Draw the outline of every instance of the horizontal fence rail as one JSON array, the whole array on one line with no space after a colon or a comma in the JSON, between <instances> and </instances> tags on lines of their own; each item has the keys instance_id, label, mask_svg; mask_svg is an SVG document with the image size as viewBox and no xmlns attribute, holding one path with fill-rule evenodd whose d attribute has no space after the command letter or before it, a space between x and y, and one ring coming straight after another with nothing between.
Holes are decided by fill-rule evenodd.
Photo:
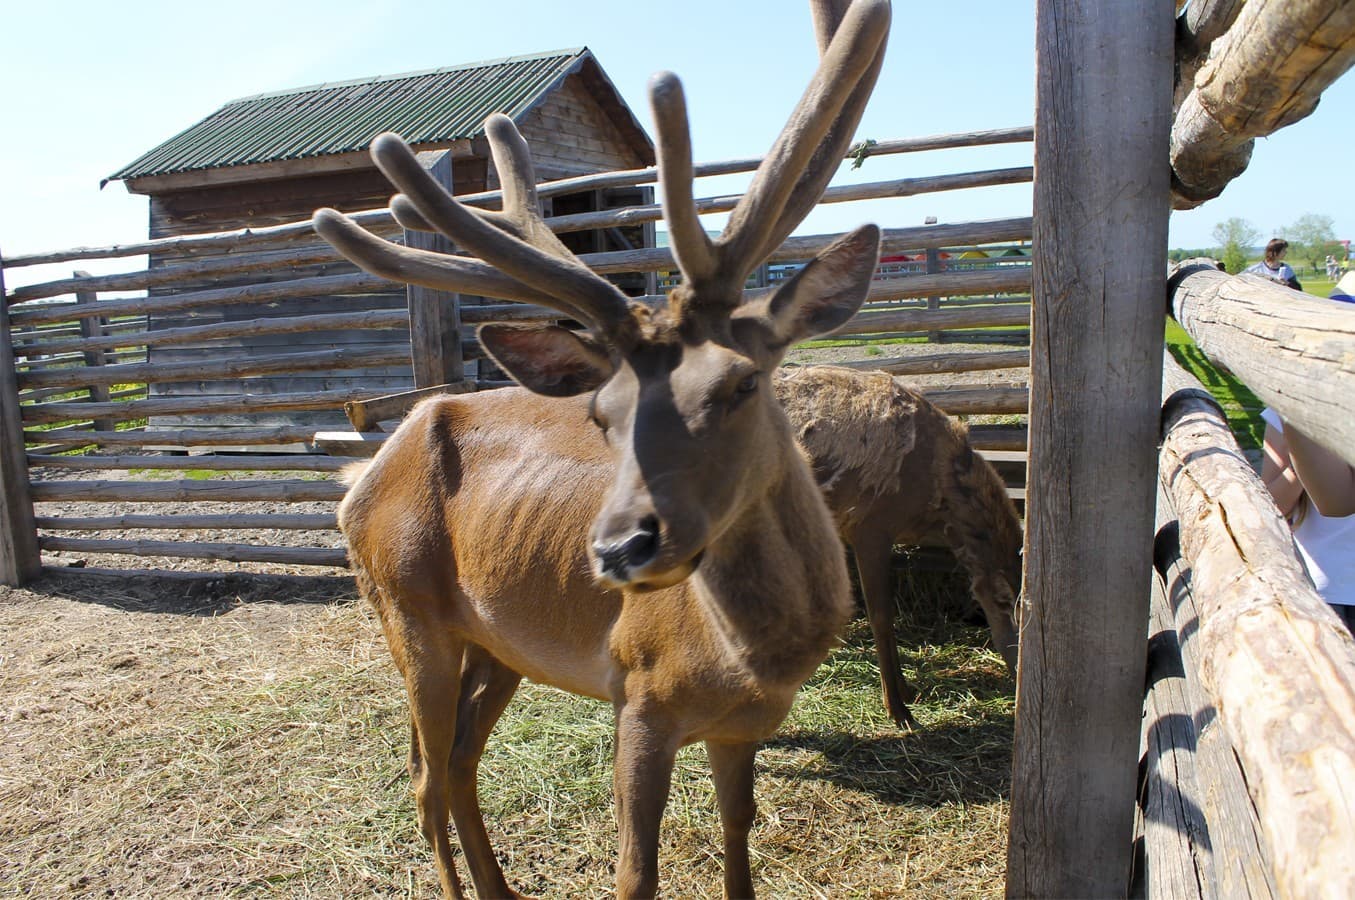
<instances>
[{"instance_id":1,"label":"horizontal fence rail","mask_svg":"<svg viewBox=\"0 0 1355 900\"><path fill-rule=\"evenodd\" d=\"M1290 530L1234 440L1220 408L1206 391L1168 358L1164 370L1163 433L1159 477L1176 529L1174 548L1159 541L1160 570L1177 549L1188 570L1192 606L1177 605L1175 619L1179 644L1192 647L1197 677L1226 733L1253 805L1278 896L1346 896L1355 891L1355 861L1341 850L1355 840L1355 804L1340 786L1355 763L1355 641L1317 594L1296 555ZM1231 852L1244 857L1257 851L1244 843ZM1226 891L1218 896L1265 893Z\"/></svg>"},{"instance_id":2,"label":"horizontal fence rail","mask_svg":"<svg viewBox=\"0 0 1355 900\"><path fill-rule=\"evenodd\" d=\"M151 256L149 268L96 275L81 272L9 290L0 309L10 328L11 384L20 404L9 426L23 440L38 553L201 559L254 564L345 566L344 552L334 547L341 468L351 462L319 437L349 427L346 411L420 385L415 379L446 371L454 389L491 389L509 382L486 362L473 330L485 322L558 322L559 311L495 297L464 297L429 320L424 311L435 294L358 271L318 239L308 220L266 227L5 257L3 268ZM1024 217L882 230L882 264L861 313L833 338L840 342L887 343L925 334L929 339L1028 341L1032 218ZM894 353L846 364L911 377L973 373L971 381L928 390L928 396L953 415L1007 417L970 426L974 446L996 452L1024 450L1028 393L1025 375L984 382L983 373L1029 368L1027 349ZM829 187L822 202L837 203L1031 182L1030 165ZM670 287L679 275L672 253L665 246L579 253L582 261L600 274ZM865 163L892 154L1033 140L1030 127L867 143L850 154ZM644 225L662 218L658 205L641 204L547 218L561 235ZM750 295L773 288L839 235L793 236L773 252ZM542 197L655 183L655 168L565 178L538 186ZM422 239L396 225L387 209L353 212L362 225L397 243ZM753 172L760 158L699 164L697 176ZM427 361L429 323L446 330L439 351L456 360L455 372ZM728 212L740 198L726 195L697 200L702 212ZM497 208L502 196L492 190L458 198L484 208ZM357 441L369 451L380 442L370 433ZM260 546L273 539L316 546ZM975 247L997 248L1007 255L971 253Z\"/></svg>"}]
</instances>

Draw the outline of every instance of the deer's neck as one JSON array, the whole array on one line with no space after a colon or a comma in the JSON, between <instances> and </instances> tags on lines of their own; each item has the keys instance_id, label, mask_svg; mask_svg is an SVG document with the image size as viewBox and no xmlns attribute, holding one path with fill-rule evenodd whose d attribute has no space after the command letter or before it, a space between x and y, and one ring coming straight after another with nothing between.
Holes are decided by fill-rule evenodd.
<instances>
[{"instance_id":1,"label":"deer's neck","mask_svg":"<svg viewBox=\"0 0 1355 900\"><path fill-rule=\"evenodd\" d=\"M798 683L808 677L836 643L851 613L850 589L843 548L807 465L797 456L782 478L759 502L752 503L704 558L695 577L713 622L731 651L760 678Z\"/></svg>"}]
</instances>

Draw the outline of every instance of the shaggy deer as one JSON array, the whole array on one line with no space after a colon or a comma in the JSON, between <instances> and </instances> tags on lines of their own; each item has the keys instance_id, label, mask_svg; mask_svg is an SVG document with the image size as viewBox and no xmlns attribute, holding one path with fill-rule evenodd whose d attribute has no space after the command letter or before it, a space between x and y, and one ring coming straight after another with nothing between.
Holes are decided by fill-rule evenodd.
<instances>
[{"instance_id":1,"label":"shaggy deer","mask_svg":"<svg viewBox=\"0 0 1355 900\"><path fill-rule=\"evenodd\" d=\"M940 536L970 572L972 594L985 613L995 645L1013 674L1018 660L1015 602L1020 590L1022 534L1016 511L997 472L969 444L965 427L885 373L865 373L827 365L792 369L774 380L774 388L802 445L842 535L853 548L865 607L875 640L886 709L901 727L916 724L906 703L915 693L901 675L893 626L891 551L894 543L920 543Z\"/></svg>"},{"instance_id":2,"label":"shaggy deer","mask_svg":"<svg viewBox=\"0 0 1355 900\"><path fill-rule=\"evenodd\" d=\"M744 298L745 279L814 206L847 148L881 65L890 12L887 0L818 0L814 5L820 68L720 237L712 242L700 225L693 198L690 137L680 84L668 73L650 82L665 214L683 281L659 309L634 302L571 255L542 222L527 145L507 117L493 116L485 125L503 187L504 212L484 213L461 206L427 176L406 144L389 134L373 142L373 158L400 191L390 206L403 226L440 231L479 260L394 247L330 209L316 212L315 230L367 271L428 286L548 305L588 325L592 333L487 324L479 338L501 366L540 397L515 389L427 401L416 408L357 479L338 512L361 591L377 608L389 649L406 682L411 718L410 769L423 833L432 845L444 894L462 896L448 835L449 810L479 897L513 896L489 843L477 798L477 766L489 734L523 676L613 703L616 718L614 788L619 835L617 896L652 896L658 887L658 833L677 749L696 740L706 742L723 825L726 896L752 895L748 850L756 746L779 727L798 688L827 655L851 611L845 556L823 500L769 383L789 344L839 326L860 307L878 260L879 230L868 225L833 243L783 287ZM559 398L592 391L588 417Z\"/></svg>"}]
</instances>

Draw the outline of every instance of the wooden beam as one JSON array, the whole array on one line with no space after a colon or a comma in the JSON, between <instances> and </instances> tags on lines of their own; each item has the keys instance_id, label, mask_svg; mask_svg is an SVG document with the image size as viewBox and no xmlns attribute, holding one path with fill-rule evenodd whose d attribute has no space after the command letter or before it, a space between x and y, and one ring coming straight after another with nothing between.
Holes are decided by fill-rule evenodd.
<instances>
[{"instance_id":1,"label":"wooden beam","mask_svg":"<svg viewBox=\"0 0 1355 900\"><path fill-rule=\"evenodd\" d=\"M1213 42L1209 59L1194 76L1194 88L1181 103L1171 134L1171 158L1174 208L1187 210L1215 197L1249 164L1254 138L1269 135L1308 116L1316 107L1323 91L1355 63L1355 5L1345 0L1249 0L1225 34Z\"/></svg>"},{"instance_id":2,"label":"wooden beam","mask_svg":"<svg viewBox=\"0 0 1355 900\"><path fill-rule=\"evenodd\" d=\"M1211 872L1216 894L1221 899L1242 897L1270 900L1279 896L1273 881L1269 854L1243 772L1228 733L1219 720L1219 709L1200 680L1204 649L1200 640L1201 604L1192 587L1190 567L1180 557L1179 526L1160 482L1154 564L1165 600L1174 625L1176 643L1182 667L1196 755L1195 774L1198 800L1208 829L1207 841L1212 861ZM1151 891L1148 896L1172 896Z\"/></svg>"},{"instance_id":3,"label":"wooden beam","mask_svg":"<svg viewBox=\"0 0 1355 900\"><path fill-rule=\"evenodd\" d=\"M340 500L346 492L346 486L337 481L323 480L199 481L190 479L179 481L133 482L119 480L101 481L34 481L31 487L33 499L38 502L157 502L240 501L286 501L290 502Z\"/></svg>"},{"instance_id":4,"label":"wooden beam","mask_svg":"<svg viewBox=\"0 0 1355 900\"><path fill-rule=\"evenodd\" d=\"M1355 858L1343 851L1355 843L1355 640L1315 591L1294 549L1291 531L1247 460L1241 454L1217 404L1197 384L1173 391L1179 375L1169 362L1173 376L1164 392L1161 482L1179 525L1180 553L1191 569L1191 590L1196 600L1200 679L1229 736L1257 814L1280 897L1355 897Z\"/></svg>"},{"instance_id":5,"label":"wooden beam","mask_svg":"<svg viewBox=\"0 0 1355 900\"><path fill-rule=\"evenodd\" d=\"M1237 376L1264 402L1275 409L1284 420L1355 465L1355 320L1355 305L1318 299L1251 275L1230 276L1218 270L1211 260L1188 260L1175 269L1168 284L1172 313L1210 361Z\"/></svg>"},{"instance_id":6,"label":"wooden beam","mask_svg":"<svg viewBox=\"0 0 1355 900\"><path fill-rule=\"evenodd\" d=\"M82 538L43 537L40 542L43 550L205 559L235 562L264 562L338 567L347 568L347 550L318 547L282 547L241 544L158 541L127 539L105 540Z\"/></svg>"},{"instance_id":7,"label":"wooden beam","mask_svg":"<svg viewBox=\"0 0 1355 900\"><path fill-rule=\"evenodd\" d=\"M18 387L8 311L0 304L0 583L14 586L21 585L37 576L42 566L30 492ZM0 297L4 294L3 267L0 267Z\"/></svg>"},{"instance_id":8,"label":"wooden beam","mask_svg":"<svg viewBox=\"0 0 1355 900\"><path fill-rule=\"evenodd\" d=\"M464 365L461 349L460 298L458 294L434 289L411 283L406 288L410 330L410 353L415 387L425 388L464 380ZM403 233L406 247L450 254L455 251L448 239L439 234L408 230ZM452 154L444 153L424 163L431 176L451 194L453 187Z\"/></svg>"},{"instance_id":9,"label":"wooden beam","mask_svg":"<svg viewBox=\"0 0 1355 900\"><path fill-rule=\"evenodd\" d=\"M1161 302L1169 209L1168 143L1173 65L1174 2L1167 0L1130 4L1086 4L1067 0L1036 0L1037 92L1033 245L1040 249L1034 260L1029 484L1007 881L1008 897L1124 896L1130 880L1145 639L1151 578L1155 459L1164 317Z\"/></svg>"}]
</instances>

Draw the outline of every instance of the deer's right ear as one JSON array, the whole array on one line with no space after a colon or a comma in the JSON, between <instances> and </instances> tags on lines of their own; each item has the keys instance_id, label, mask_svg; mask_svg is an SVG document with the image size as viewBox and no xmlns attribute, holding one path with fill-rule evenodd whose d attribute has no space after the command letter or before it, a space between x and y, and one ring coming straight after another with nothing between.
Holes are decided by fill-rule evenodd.
<instances>
[{"instance_id":1,"label":"deer's right ear","mask_svg":"<svg viewBox=\"0 0 1355 900\"><path fill-rule=\"evenodd\" d=\"M557 325L528 325L493 323L481 326L478 331L480 343L493 359L522 386L538 394L555 397L574 396L597 388L613 374L614 366L606 348L590 336L569 330Z\"/></svg>"}]
</instances>

